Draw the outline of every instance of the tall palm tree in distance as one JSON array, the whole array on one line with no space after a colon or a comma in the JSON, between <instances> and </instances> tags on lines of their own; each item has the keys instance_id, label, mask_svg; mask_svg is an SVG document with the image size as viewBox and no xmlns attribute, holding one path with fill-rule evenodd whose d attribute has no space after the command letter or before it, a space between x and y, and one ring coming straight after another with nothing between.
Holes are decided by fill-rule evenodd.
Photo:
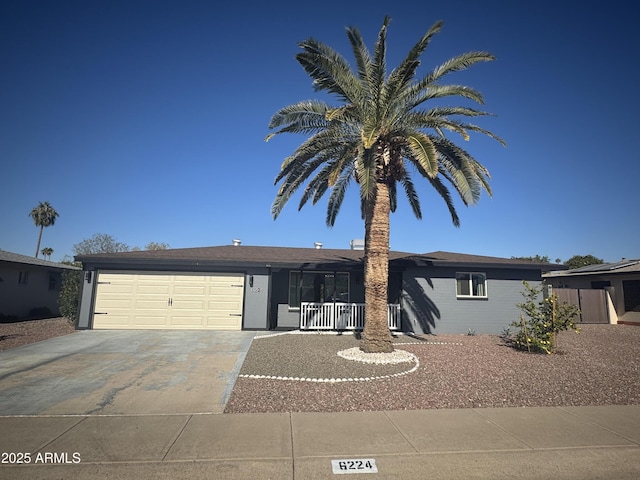
<instances>
[{"instance_id":1,"label":"tall palm tree in distance","mask_svg":"<svg viewBox=\"0 0 640 480\"><path fill-rule=\"evenodd\" d=\"M41 250L42 255L48 260L50 260L50 256L53 254L54 250L50 247L46 247Z\"/></svg>"},{"instance_id":2,"label":"tall palm tree in distance","mask_svg":"<svg viewBox=\"0 0 640 480\"><path fill-rule=\"evenodd\" d=\"M484 104L482 95L474 89L456 84L444 85L438 82L447 74L465 69L479 62L491 61L495 57L485 52L468 52L450 59L420 78L416 78L420 58L434 35L441 30L442 22L435 23L414 46L396 69L386 74L386 37L390 19L386 16L378 35L373 55L367 49L358 30L350 26L346 31L355 59L355 72L344 57L330 47L311 38L298 44L303 51L295 57L311 78L316 91L323 91L339 100L340 105L332 106L321 100L302 101L283 108L272 116L268 127L273 131L265 140L283 132L309 136L282 164L274 184L282 182L271 208L275 219L293 194L306 182L299 205L300 210L310 199L314 205L329 190L326 224L332 227L352 178L359 184L362 215L365 227L365 325L360 346L361 350L368 353L393 351L387 316L390 213L396 210L398 183L404 191L416 217L421 218L421 208L413 177L423 177L441 196L448 208L454 225L459 227L459 218L446 183L453 187L465 205L477 203L483 190L491 195L488 170L466 151L447 138L445 131L456 133L468 141L470 132L479 132L505 144L498 136L464 119L488 115L488 113L464 106L430 106L436 100L452 96Z\"/></svg>"},{"instance_id":3,"label":"tall palm tree in distance","mask_svg":"<svg viewBox=\"0 0 640 480\"><path fill-rule=\"evenodd\" d=\"M33 220L36 226L40 227L40 229L35 256L37 259L40 249L41 240L44 227L54 226L56 218L60 216L48 202L39 202L38 206L33 208L29 215Z\"/></svg>"}]
</instances>

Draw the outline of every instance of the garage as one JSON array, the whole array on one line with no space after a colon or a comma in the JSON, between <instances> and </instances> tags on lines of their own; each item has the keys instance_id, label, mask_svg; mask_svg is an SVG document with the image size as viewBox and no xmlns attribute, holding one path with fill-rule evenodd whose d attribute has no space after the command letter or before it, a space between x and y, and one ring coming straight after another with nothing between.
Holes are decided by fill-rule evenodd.
<instances>
[{"instance_id":1,"label":"garage","mask_svg":"<svg viewBox=\"0 0 640 480\"><path fill-rule=\"evenodd\" d=\"M242 330L242 324L244 289L244 275L236 273L163 272L110 271L99 271L97 275L93 319L93 329L175 329Z\"/></svg>"}]
</instances>

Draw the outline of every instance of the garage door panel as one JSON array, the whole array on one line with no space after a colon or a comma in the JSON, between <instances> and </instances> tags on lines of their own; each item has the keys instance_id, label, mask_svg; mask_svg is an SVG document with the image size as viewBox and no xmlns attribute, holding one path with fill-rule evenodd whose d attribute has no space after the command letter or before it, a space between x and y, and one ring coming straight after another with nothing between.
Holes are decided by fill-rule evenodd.
<instances>
[{"instance_id":1,"label":"garage door panel","mask_svg":"<svg viewBox=\"0 0 640 480\"><path fill-rule=\"evenodd\" d=\"M138 295L155 296L162 297L166 299L170 296L170 290L168 286L158 285L139 285L136 290L136 294Z\"/></svg>"},{"instance_id":2,"label":"garage door panel","mask_svg":"<svg viewBox=\"0 0 640 480\"><path fill-rule=\"evenodd\" d=\"M133 304L133 300L131 297L127 298L123 298L118 296L110 296L104 295L100 300L102 301L96 303L96 310L100 310L103 305L108 306L112 309L122 309L127 310L131 309Z\"/></svg>"},{"instance_id":3,"label":"garage door panel","mask_svg":"<svg viewBox=\"0 0 640 480\"><path fill-rule=\"evenodd\" d=\"M107 283L99 284L97 287L109 292L109 294L114 295L120 294L121 295L131 295L133 292L133 288L131 284L126 284L114 283Z\"/></svg>"},{"instance_id":4,"label":"garage door panel","mask_svg":"<svg viewBox=\"0 0 640 480\"><path fill-rule=\"evenodd\" d=\"M172 316L172 325L175 329L175 327L199 329L204 329L206 326L205 320L202 315L192 316L176 315L178 316Z\"/></svg>"},{"instance_id":5,"label":"garage door panel","mask_svg":"<svg viewBox=\"0 0 640 480\"><path fill-rule=\"evenodd\" d=\"M134 301L134 309L138 311L145 310L149 310L166 311L168 305L166 300L157 300L149 299L151 300L143 299L138 299Z\"/></svg>"},{"instance_id":6,"label":"garage door panel","mask_svg":"<svg viewBox=\"0 0 640 480\"><path fill-rule=\"evenodd\" d=\"M158 283L163 285L167 284L173 280L174 275L170 274L164 274L155 272L153 273L140 273L133 275L137 278L143 283Z\"/></svg>"},{"instance_id":7,"label":"garage door panel","mask_svg":"<svg viewBox=\"0 0 640 480\"><path fill-rule=\"evenodd\" d=\"M109 313L108 316L110 318L102 318L108 315L104 315L100 315L100 319L105 321L99 323L94 320L94 328L126 328L129 323L129 314L124 315L115 313ZM105 327L99 326L103 323L110 325L110 327ZM98 324L98 326L95 325Z\"/></svg>"},{"instance_id":8,"label":"garage door panel","mask_svg":"<svg viewBox=\"0 0 640 480\"><path fill-rule=\"evenodd\" d=\"M197 312L201 315L203 315L203 312L206 307L205 301L189 300L179 300L181 301L174 300L172 305L173 315L177 315L176 311L179 311L181 313L188 311L193 311Z\"/></svg>"},{"instance_id":9,"label":"garage door panel","mask_svg":"<svg viewBox=\"0 0 640 480\"><path fill-rule=\"evenodd\" d=\"M242 328L242 317L244 290L244 275L227 273L211 274L178 273L170 274L153 272L132 274L124 272L99 272L95 306L95 313L106 313L106 315L94 315L94 328L120 328L133 329L166 328L238 330Z\"/></svg>"},{"instance_id":10,"label":"garage door panel","mask_svg":"<svg viewBox=\"0 0 640 480\"><path fill-rule=\"evenodd\" d=\"M150 327L164 328L168 326L167 317L166 315L156 315L152 312L141 312L136 314L135 319L135 324L134 328L143 326Z\"/></svg>"},{"instance_id":11,"label":"garage door panel","mask_svg":"<svg viewBox=\"0 0 640 480\"><path fill-rule=\"evenodd\" d=\"M175 285L173 291L173 295L176 296L182 295L187 296L201 296L206 295L207 289L204 285Z\"/></svg>"}]
</instances>

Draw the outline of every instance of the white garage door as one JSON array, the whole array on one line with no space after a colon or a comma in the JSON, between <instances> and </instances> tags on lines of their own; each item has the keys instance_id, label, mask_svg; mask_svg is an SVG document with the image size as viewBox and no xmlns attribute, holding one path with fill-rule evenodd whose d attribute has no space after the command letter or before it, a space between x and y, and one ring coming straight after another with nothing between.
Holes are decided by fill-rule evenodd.
<instances>
[{"instance_id":1,"label":"white garage door","mask_svg":"<svg viewBox=\"0 0 640 480\"><path fill-rule=\"evenodd\" d=\"M202 274L166 272L99 272L97 279L97 287L93 323L94 329L203 329L240 330L242 326L242 318L244 287L244 274L222 273Z\"/></svg>"}]
</instances>

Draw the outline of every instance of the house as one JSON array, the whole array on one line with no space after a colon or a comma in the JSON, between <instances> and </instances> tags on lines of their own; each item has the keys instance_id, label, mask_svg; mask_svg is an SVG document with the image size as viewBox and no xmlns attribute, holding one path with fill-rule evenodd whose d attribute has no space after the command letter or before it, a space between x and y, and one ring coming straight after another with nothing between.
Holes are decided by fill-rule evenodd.
<instances>
[{"instance_id":1,"label":"house","mask_svg":"<svg viewBox=\"0 0 640 480\"><path fill-rule=\"evenodd\" d=\"M610 316L617 316L617 322L613 321L611 323L640 325L640 259L623 259L618 262L592 265L564 271L553 271L543 275L544 279L555 289L605 290L610 297L614 310Z\"/></svg>"},{"instance_id":2,"label":"house","mask_svg":"<svg viewBox=\"0 0 640 480\"><path fill-rule=\"evenodd\" d=\"M58 298L60 293L62 272L70 270L79 270L79 268L72 266L44 260L0 250L0 315L23 318L46 315L48 311L53 316L59 316Z\"/></svg>"},{"instance_id":3,"label":"house","mask_svg":"<svg viewBox=\"0 0 640 480\"><path fill-rule=\"evenodd\" d=\"M364 315L364 251L354 241L351 249L301 248L258 246L242 246L238 240L234 245L76 256L85 270L77 328L111 328L242 329L268 330L283 329L353 329L362 327ZM478 333L499 333L519 316L515 303L521 302L522 280L540 282L542 272L563 267L556 265L519 260L442 252L423 254L389 251L389 322L391 328L416 333L467 333L470 329Z\"/></svg>"}]
</instances>

